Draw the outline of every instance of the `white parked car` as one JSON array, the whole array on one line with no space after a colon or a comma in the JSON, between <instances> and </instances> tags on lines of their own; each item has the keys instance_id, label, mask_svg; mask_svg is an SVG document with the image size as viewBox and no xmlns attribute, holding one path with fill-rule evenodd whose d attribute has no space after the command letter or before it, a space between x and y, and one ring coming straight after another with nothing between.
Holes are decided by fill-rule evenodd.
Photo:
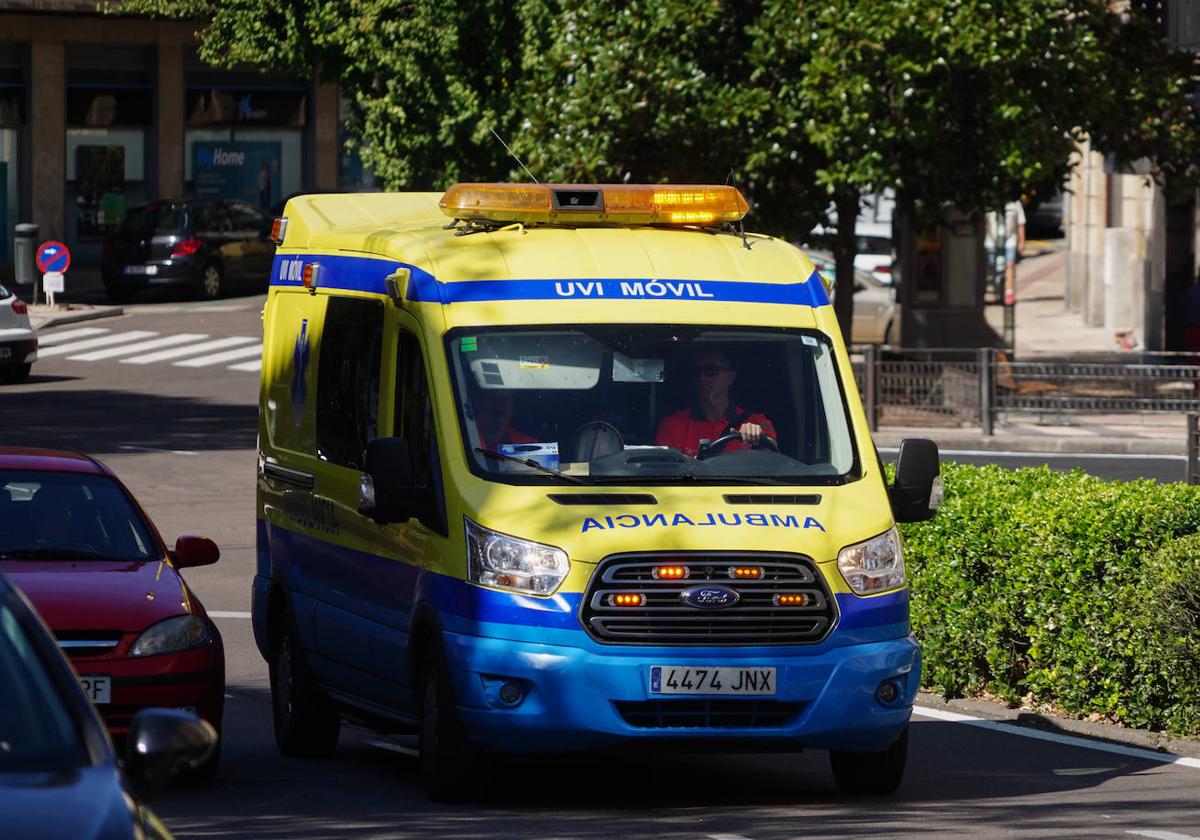
<instances>
[{"instance_id":1,"label":"white parked car","mask_svg":"<svg viewBox=\"0 0 1200 840\"><path fill-rule=\"evenodd\" d=\"M881 282L873 274L855 267L854 299L851 344L873 344L894 345L900 342L900 314L896 299L896 288ZM832 256L818 252L808 252L815 266L833 287L831 298L837 294L836 272Z\"/></svg>"},{"instance_id":2,"label":"white parked car","mask_svg":"<svg viewBox=\"0 0 1200 840\"><path fill-rule=\"evenodd\" d=\"M4 286L0 286L0 383L9 384L23 381L28 377L31 367L37 356L37 339L30 323L27 305Z\"/></svg>"}]
</instances>

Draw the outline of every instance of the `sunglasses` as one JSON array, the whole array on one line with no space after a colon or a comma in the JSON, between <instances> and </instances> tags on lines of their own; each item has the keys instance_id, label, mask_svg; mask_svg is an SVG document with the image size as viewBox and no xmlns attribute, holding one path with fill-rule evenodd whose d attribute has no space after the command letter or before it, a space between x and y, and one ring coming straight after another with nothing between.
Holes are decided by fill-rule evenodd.
<instances>
[{"instance_id":1,"label":"sunglasses","mask_svg":"<svg viewBox=\"0 0 1200 840\"><path fill-rule=\"evenodd\" d=\"M729 371L733 369L726 366L715 364L706 364L702 365L692 365L692 373L694 377L704 376L707 377L716 377L720 372Z\"/></svg>"}]
</instances>

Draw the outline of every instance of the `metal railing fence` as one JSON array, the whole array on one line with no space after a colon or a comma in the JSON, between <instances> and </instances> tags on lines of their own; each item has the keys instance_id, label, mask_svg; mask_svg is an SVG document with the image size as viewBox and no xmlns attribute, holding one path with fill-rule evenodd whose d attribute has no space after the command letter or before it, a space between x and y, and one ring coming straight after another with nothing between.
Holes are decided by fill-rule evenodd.
<instances>
[{"instance_id":1,"label":"metal railing fence","mask_svg":"<svg viewBox=\"0 0 1200 840\"><path fill-rule=\"evenodd\" d=\"M1169 353L1111 356L1015 357L1005 351L986 348L977 350L903 349L868 347L854 361L855 376L872 430L882 426L951 427L975 426L989 436L999 414L1032 413L1065 421L1066 415L1083 413L1200 412L1200 361L1195 354Z\"/></svg>"}]
</instances>

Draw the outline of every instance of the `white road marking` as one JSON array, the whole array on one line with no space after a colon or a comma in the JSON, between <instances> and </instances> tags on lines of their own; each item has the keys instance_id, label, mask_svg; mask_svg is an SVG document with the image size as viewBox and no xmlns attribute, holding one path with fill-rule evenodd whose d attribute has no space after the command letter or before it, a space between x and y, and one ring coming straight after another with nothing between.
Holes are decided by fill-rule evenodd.
<instances>
[{"instance_id":1,"label":"white road marking","mask_svg":"<svg viewBox=\"0 0 1200 840\"><path fill-rule=\"evenodd\" d=\"M183 450L176 450L134 445L119 445L118 448L123 450L182 455L197 455L197 451Z\"/></svg>"},{"instance_id":2,"label":"white road marking","mask_svg":"<svg viewBox=\"0 0 1200 840\"><path fill-rule=\"evenodd\" d=\"M712 840L750 840L742 835L731 834L710 834L706 836Z\"/></svg>"},{"instance_id":3,"label":"white road marking","mask_svg":"<svg viewBox=\"0 0 1200 840\"><path fill-rule=\"evenodd\" d=\"M238 345L243 345L249 342L255 342L259 340L252 337L234 336L209 341L185 347L168 349L128 359L121 360L121 364L147 364L155 362L197 355Z\"/></svg>"},{"instance_id":4,"label":"white road marking","mask_svg":"<svg viewBox=\"0 0 1200 840\"><path fill-rule=\"evenodd\" d=\"M1200 770L1200 759L1185 757L1138 748L1096 741L1080 737L1048 732L929 707L913 706L914 714L946 722L961 723L1000 733L1037 740L1041 740L1068 746L1109 753L1142 760Z\"/></svg>"},{"instance_id":5,"label":"white road marking","mask_svg":"<svg viewBox=\"0 0 1200 840\"><path fill-rule=\"evenodd\" d=\"M207 613L211 618L246 619L250 619L253 613L246 611L221 611L211 610Z\"/></svg>"},{"instance_id":6,"label":"white road marking","mask_svg":"<svg viewBox=\"0 0 1200 840\"><path fill-rule=\"evenodd\" d=\"M1171 831L1153 830L1127 830L1126 834L1150 838L1154 840L1200 840L1200 837Z\"/></svg>"},{"instance_id":7,"label":"white road marking","mask_svg":"<svg viewBox=\"0 0 1200 840\"><path fill-rule=\"evenodd\" d=\"M159 333L152 331L130 331L56 345L46 349L39 348L39 360L48 357L68 354L97 347L123 343L153 337Z\"/></svg>"},{"instance_id":8,"label":"white road marking","mask_svg":"<svg viewBox=\"0 0 1200 840\"><path fill-rule=\"evenodd\" d=\"M252 361L234 365L228 367L229 370L249 372L257 372L261 371L262 359L260 358Z\"/></svg>"},{"instance_id":9,"label":"white road marking","mask_svg":"<svg viewBox=\"0 0 1200 840\"><path fill-rule=\"evenodd\" d=\"M247 357L253 355L261 355L261 344L250 347L243 347L174 363L175 366L190 367L202 367L214 365Z\"/></svg>"},{"instance_id":10,"label":"white road marking","mask_svg":"<svg viewBox=\"0 0 1200 840\"><path fill-rule=\"evenodd\" d=\"M182 333L158 338L117 347L107 348L77 355L69 356L68 360L93 361L127 355L200 340L207 338L207 334L196 334Z\"/></svg>"},{"instance_id":11,"label":"white road marking","mask_svg":"<svg viewBox=\"0 0 1200 840\"><path fill-rule=\"evenodd\" d=\"M109 332L108 328L82 328L69 330L59 333L52 333L48 335L38 334L39 346L46 346L61 343L66 341Z\"/></svg>"},{"instance_id":12,"label":"white road marking","mask_svg":"<svg viewBox=\"0 0 1200 840\"><path fill-rule=\"evenodd\" d=\"M999 456L1019 458L1078 459L1115 460L1175 460L1186 461L1187 455L1157 454L1100 453L1055 452L1035 452L996 450L967 450L939 449L939 455L980 457L981 456ZM898 453L898 448L890 447L880 447L879 453Z\"/></svg>"}]
</instances>

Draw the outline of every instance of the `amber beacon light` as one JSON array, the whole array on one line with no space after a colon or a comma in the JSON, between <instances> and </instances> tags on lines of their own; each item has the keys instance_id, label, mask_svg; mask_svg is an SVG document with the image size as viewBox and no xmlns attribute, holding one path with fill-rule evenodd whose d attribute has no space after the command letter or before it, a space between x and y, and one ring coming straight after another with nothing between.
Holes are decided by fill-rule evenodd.
<instances>
[{"instance_id":1,"label":"amber beacon light","mask_svg":"<svg viewBox=\"0 0 1200 840\"><path fill-rule=\"evenodd\" d=\"M749 210L748 202L735 187L720 185L625 185L459 183L447 190L439 204L444 214L456 220L498 223L514 223L688 225L718 225L740 221Z\"/></svg>"}]
</instances>

